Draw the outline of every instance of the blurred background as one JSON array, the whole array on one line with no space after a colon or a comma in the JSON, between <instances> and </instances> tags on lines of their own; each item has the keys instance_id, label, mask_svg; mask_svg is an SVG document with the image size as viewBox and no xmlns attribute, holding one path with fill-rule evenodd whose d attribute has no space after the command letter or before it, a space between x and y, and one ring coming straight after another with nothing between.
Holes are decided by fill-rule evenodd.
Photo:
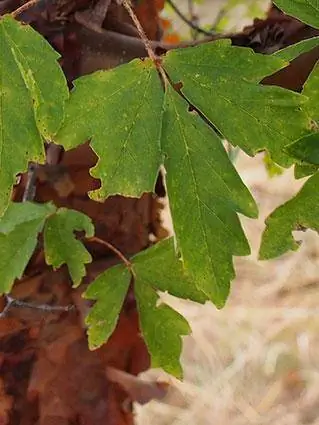
<instances>
[{"instance_id":1,"label":"blurred background","mask_svg":"<svg viewBox=\"0 0 319 425\"><path fill-rule=\"evenodd\" d=\"M294 195L304 183L304 179L296 181L293 176L293 170L266 169L264 154L259 154L253 159L240 152L236 157L235 164L242 178L253 194L260 208L259 220L241 219L252 248L252 254L248 257L235 258L237 278L232 284L231 295L224 309L219 311L211 304L201 306L163 294L163 299L187 317L193 329L192 336L184 338L182 361L185 377L185 382L173 382L179 392L170 394L166 404L153 401L143 407L136 406L138 424L165 425L244 425L248 424L269 425L288 425L319 424L319 237L312 231L296 232L295 237L303 242L296 253L288 253L273 261L258 261L258 252L265 219L270 212ZM203 28L216 31L238 31L251 22L253 17L263 17L270 3L266 1L187 1L175 0L174 2L186 17L195 16L198 24ZM187 24L174 15L173 7L166 5L163 16L171 24L171 34L188 40L194 35ZM145 376L162 376L160 371L149 371Z\"/></svg>"},{"instance_id":2,"label":"blurred background","mask_svg":"<svg viewBox=\"0 0 319 425\"><path fill-rule=\"evenodd\" d=\"M246 25L251 24L254 18L263 18L271 2L266 0L175 0L170 1L166 1L164 10L162 16L172 22L172 26L180 38L188 39L195 34L190 28L176 12L176 8L186 17L191 20L197 21L201 28L209 31L212 30L218 32L235 32L240 30Z\"/></svg>"}]
</instances>

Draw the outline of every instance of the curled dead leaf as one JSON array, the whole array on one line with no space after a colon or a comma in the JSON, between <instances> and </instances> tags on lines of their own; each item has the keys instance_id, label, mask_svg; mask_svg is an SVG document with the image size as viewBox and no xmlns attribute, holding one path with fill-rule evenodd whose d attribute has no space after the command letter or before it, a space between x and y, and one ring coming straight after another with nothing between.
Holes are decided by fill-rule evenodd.
<instances>
[{"instance_id":1,"label":"curled dead leaf","mask_svg":"<svg viewBox=\"0 0 319 425\"><path fill-rule=\"evenodd\" d=\"M168 382L160 381L145 381L138 377L132 375L123 371L119 370L109 366L106 369L106 375L109 380L119 385L129 396L131 400L136 402L140 404L145 404L152 400L162 400L167 394L170 385Z\"/></svg>"}]
</instances>

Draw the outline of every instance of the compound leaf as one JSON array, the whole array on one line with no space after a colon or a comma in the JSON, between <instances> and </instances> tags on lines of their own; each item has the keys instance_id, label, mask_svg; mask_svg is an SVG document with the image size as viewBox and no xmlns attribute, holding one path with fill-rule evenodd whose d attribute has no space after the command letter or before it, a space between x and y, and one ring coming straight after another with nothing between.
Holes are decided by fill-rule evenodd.
<instances>
[{"instance_id":1,"label":"compound leaf","mask_svg":"<svg viewBox=\"0 0 319 425\"><path fill-rule=\"evenodd\" d=\"M82 243L76 239L74 231L84 231L87 237L92 237L94 234L94 227L89 217L84 214L77 211L64 208L60 208L54 215L50 216L46 222L44 229L44 238L45 256L47 264L51 265L55 268L59 268L62 264L66 263L75 287L81 283L82 277L86 275L85 264L92 262L91 256Z\"/></svg>"},{"instance_id":2,"label":"compound leaf","mask_svg":"<svg viewBox=\"0 0 319 425\"><path fill-rule=\"evenodd\" d=\"M319 28L319 5L318 0L275 0L274 3L287 14L293 16L302 21L315 28Z\"/></svg>"},{"instance_id":3,"label":"compound leaf","mask_svg":"<svg viewBox=\"0 0 319 425\"><path fill-rule=\"evenodd\" d=\"M38 33L30 27L17 22L9 16L5 16L0 21L0 152L0 190L1 194L0 205L0 214L2 214L9 201L16 174L26 170L28 161L40 162L44 160L44 150L40 133L47 138L52 137L60 125L63 118L64 101L68 95L67 86L61 70L56 61L58 55Z\"/></svg>"},{"instance_id":4,"label":"compound leaf","mask_svg":"<svg viewBox=\"0 0 319 425\"><path fill-rule=\"evenodd\" d=\"M42 229L45 221L48 216L55 212L56 208L51 204L37 204L27 202L23 203L10 203L8 207L0 221L0 293L7 293L11 290L13 283L16 278L21 278L26 267L32 255L37 244L37 238L38 234Z\"/></svg>"},{"instance_id":5,"label":"compound leaf","mask_svg":"<svg viewBox=\"0 0 319 425\"><path fill-rule=\"evenodd\" d=\"M137 299L141 325L141 330L152 356L152 365L162 367L167 371L177 376L181 376L181 369L179 361L181 350L181 335L189 334L189 327L186 321L176 312L166 305L157 306L158 299L157 290L165 291L182 298L188 298L203 303L207 300L206 295L197 289L193 282L186 273L182 263L175 253L174 240L170 238L161 242L131 258L132 271L135 277L135 294ZM131 274L125 265L118 265L102 273L88 288L84 297L97 301L86 318L86 323L88 327L89 343L91 348L98 348L109 338L114 329L126 294L129 286Z\"/></svg>"},{"instance_id":6,"label":"compound leaf","mask_svg":"<svg viewBox=\"0 0 319 425\"><path fill-rule=\"evenodd\" d=\"M283 166L291 165L292 161L283 151L283 147L306 134L310 121L301 109L301 105L307 100L304 96L275 86L263 86L258 84L262 79L288 65L288 63L274 56L267 56L255 53L250 49L231 46L229 40L222 40L195 47L168 52L164 60L164 67L175 83L182 82L181 90L191 104L196 106L220 133L231 143L240 147L252 156L264 148L269 151L273 160Z\"/></svg>"},{"instance_id":7,"label":"compound leaf","mask_svg":"<svg viewBox=\"0 0 319 425\"><path fill-rule=\"evenodd\" d=\"M311 228L319 232L319 224L318 220L319 214L319 172L310 177L296 196L275 210L266 220L266 228L263 235L260 251L260 259L270 259L283 254L289 250L296 250L299 246L292 236L292 231L307 228Z\"/></svg>"},{"instance_id":8,"label":"compound leaf","mask_svg":"<svg viewBox=\"0 0 319 425\"><path fill-rule=\"evenodd\" d=\"M232 255L248 255L250 250L236 212L255 218L257 214L257 207L250 193L241 180L226 153L221 141L196 113L189 113L187 104L173 89L168 89L162 143L166 158L165 162L167 186L177 242L183 261L185 270L189 273L198 289L202 291L218 306L222 306L226 300L229 290L229 282L235 276L232 261Z\"/></svg>"},{"instance_id":9,"label":"compound leaf","mask_svg":"<svg viewBox=\"0 0 319 425\"><path fill-rule=\"evenodd\" d=\"M84 295L86 299L96 300L95 304L91 309L86 319L86 323L88 327L88 337L90 349L95 349L101 346L110 337L114 330L117 322L120 311L130 284L130 274L127 268L122 265L118 265L107 270L96 278L94 282L90 284Z\"/></svg>"},{"instance_id":10,"label":"compound leaf","mask_svg":"<svg viewBox=\"0 0 319 425\"><path fill-rule=\"evenodd\" d=\"M128 196L139 196L144 192L153 191L159 167L162 162L160 150L160 139L162 120L163 99L164 95L157 73L150 61L135 60L130 63L109 71L102 71L77 79L67 107L65 124L57 136L57 141L67 149L74 147L91 138L91 146L99 157L98 163L91 171L92 176L101 179L102 187L91 194L94 199L102 199L112 194L122 194Z\"/></svg>"}]
</instances>

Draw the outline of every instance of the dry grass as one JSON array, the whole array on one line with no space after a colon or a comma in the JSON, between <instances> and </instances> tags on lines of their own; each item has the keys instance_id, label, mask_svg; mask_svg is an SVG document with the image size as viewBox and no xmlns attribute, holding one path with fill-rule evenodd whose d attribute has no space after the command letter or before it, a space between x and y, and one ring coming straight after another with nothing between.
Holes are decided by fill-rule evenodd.
<instances>
[{"instance_id":1,"label":"dry grass","mask_svg":"<svg viewBox=\"0 0 319 425\"><path fill-rule=\"evenodd\" d=\"M169 396L166 404L153 401L146 406L137 408L138 425L182 425L242 425L246 424L271 425L290 425L319 424L319 309L318 305L319 257L319 239L311 230L297 236L304 241L298 252L287 254L273 261L261 262L257 261L257 253L264 224L264 219L274 208L288 199L299 189L302 183L294 181L291 169L279 177L268 179L260 158L251 159L242 154L236 163L244 181L251 189L260 207L260 220L242 220L252 247L252 256L235 259L237 278L233 283L231 296L225 308L218 312L211 303L203 306L181 301L165 295L165 300L185 315L191 323L193 334L185 339L182 357L185 379L183 383L175 382L175 386L181 390L182 398L177 400L174 394Z\"/></svg>"}]
</instances>

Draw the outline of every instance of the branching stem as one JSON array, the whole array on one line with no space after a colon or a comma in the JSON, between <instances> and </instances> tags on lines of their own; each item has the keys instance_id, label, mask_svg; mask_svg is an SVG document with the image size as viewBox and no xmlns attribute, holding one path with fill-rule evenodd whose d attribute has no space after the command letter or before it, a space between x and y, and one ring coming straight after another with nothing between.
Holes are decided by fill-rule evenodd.
<instances>
[{"instance_id":1,"label":"branching stem","mask_svg":"<svg viewBox=\"0 0 319 425\"><path fill-rule=\"evenodd\" d=\"M104 246L114 252L117 257L121 260L128 269L134 279L135 275L132 265L132 264L119 249L117 249L114 245L95 236L92 237L87 239L88 241L97 243Z\"/></svg>"}]
</instances>

